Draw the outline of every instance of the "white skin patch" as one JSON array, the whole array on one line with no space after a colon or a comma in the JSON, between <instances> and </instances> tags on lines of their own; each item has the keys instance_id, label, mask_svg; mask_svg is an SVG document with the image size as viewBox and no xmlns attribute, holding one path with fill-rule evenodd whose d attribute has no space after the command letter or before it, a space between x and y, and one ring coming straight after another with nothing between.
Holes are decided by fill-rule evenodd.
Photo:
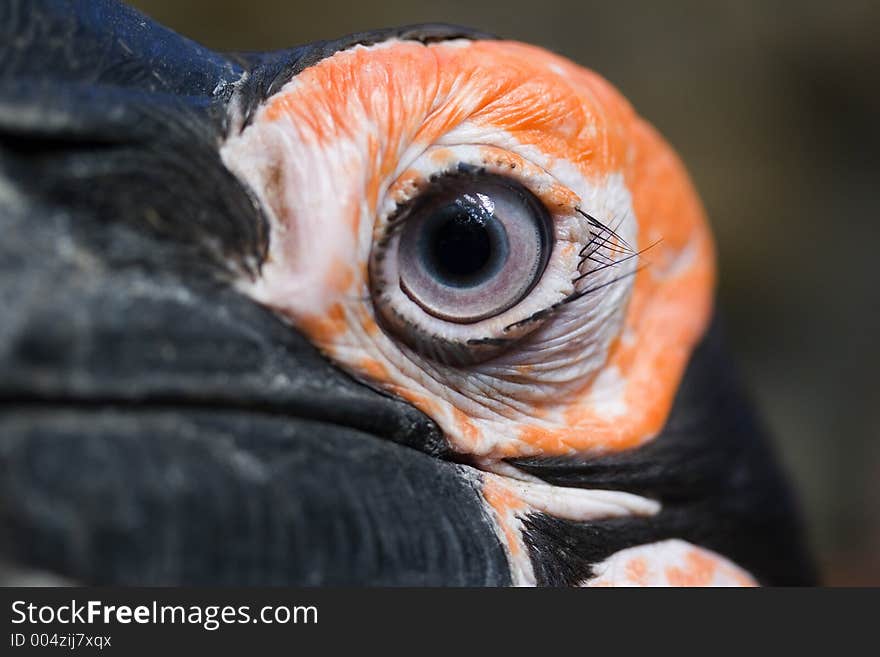
<instances>
[{"instance_id":1,"label":"white skin patch","mask_svg":"<svg viewBox=\"0 0 880 657\"><path fill-rule=\"evenodd\" d=\"M597 413L605 419L610 420L624 416L628 409L625 394L625 382L616 366L608 366L599 373L589 393L589 402L597 409Z\"/></svg>"},{"instance_id":2,"label":"white skin patch","mask_svg":"<svg viewBox=\"0 0 880 657\"><path fill-rule=\"evenodd\" d=\"M747 572L719 554L678 539L673 539L621 550L593 568L596 575L582 585L590 587L604 586L623 587L732 587L757 586L755 579Z\"/></svg>"}]
</instances>

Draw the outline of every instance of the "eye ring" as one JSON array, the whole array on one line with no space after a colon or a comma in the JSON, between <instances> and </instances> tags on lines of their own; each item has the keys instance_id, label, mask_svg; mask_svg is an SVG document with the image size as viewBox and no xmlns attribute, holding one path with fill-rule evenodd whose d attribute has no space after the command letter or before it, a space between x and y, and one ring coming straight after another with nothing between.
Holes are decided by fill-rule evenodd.
<instances>
[{"instance_id":1,"label":"eye ring","mask_svg":"<svg viewBox=\"0 0 880 657\"><path fill-rule=\"evenodd\" d=\"M515 335L486 335L484 324L504 314L526 298L541 279L553 252L555 241L553 218L543 203L517 179L461 165L458 170L434 176L423 190L399 209L388 221L388 233L376 243L370 262L371 287L380 321L411 346L422 351L433 334L437 343L451 344L482 353L488 351L482 343L489 339L497 346L513 339ZM450 339L452 335L461 335L467 326L481 324L467 339ZM410 309L402 314L400 303L405 298Z\"/></svg>"}]
</instances>

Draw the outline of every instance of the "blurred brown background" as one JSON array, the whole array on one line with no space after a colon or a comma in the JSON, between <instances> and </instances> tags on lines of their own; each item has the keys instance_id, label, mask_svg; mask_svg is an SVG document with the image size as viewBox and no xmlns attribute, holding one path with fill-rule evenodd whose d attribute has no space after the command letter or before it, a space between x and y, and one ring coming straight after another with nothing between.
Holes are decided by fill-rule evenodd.
<instances>
[{"instance_id":1,"label":"blurred brown background","mask_svg":"<svg viewBox=\"0 0 880 657\"><path fill-rule=\"evenodd\" d=\"M762 0L716 3L684 1L588 2L581 0L512 0L492 6L468 0L135 0L131 3L161 22L217 50L275 49L370 28L429 21L458 23L547 47L605 75L675 144L687 164L705 201L719 243L721 272L720 297L735 350L803 500L811 537L827 584L880 584L880 351L880 296L876 263L880 214L880 3L875 0L812 0L784 3Z\"/></svg>"}]
</instances>

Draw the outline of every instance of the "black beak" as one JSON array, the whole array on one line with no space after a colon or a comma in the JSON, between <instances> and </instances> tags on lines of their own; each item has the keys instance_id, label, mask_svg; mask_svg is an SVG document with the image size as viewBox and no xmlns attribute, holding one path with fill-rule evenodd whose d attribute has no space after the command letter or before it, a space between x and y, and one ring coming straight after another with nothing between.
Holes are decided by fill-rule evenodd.
<instances>
[{"instance_id":1,"label":"black beak","mask_svg":"<svg viewBox=\"0 0 880 657\"><path fill-rule=\"evenodd\" d=\"M369 389L332 367L291 327L235 291L234 280L256 274L266 250L265 222L245 189L223 168L216 151L227 128L232 87L243 76L242 61L218 56L152 23L128 8L104 1L67 4L32 2L23 13L0 18L0 24L19 35L0 63L0 362L0 562L94 584L274 584L498 585L510 582L508 563L470 471L441 458L447 447L436 425L410 406ZM252 77L269 88L281 65ZM287 54L299 62L311 51L302 49Z\"/></svg>"}]
</instances>

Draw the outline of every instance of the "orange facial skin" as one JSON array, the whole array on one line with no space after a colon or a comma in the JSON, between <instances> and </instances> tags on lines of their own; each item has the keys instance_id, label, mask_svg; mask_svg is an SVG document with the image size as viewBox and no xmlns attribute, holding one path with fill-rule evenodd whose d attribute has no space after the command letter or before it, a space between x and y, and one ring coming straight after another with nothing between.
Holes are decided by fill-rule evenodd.
<instances>
[{"instance_id":1,"label":"orange facial skin","mask_svg":"<svg viewBox=\"0 0 880 657\"><path fill-rule=\"evenodd\" d=\"M633 448L653 438L663 428L685 366L710 317L715 273L713 246L701 205L680 160L659 135L634 112L625 99L599 76L540 48L506 41L391 42L342 51L304 70L258 111L253 122L224 157L255 190L267 189L267 180L279 175L300 194L293 202L262 192L273 225L272 250L262 280L245 289L255 298L281 311L332 359L352 373L409 401L438 422L457 451L488 460L538 454L605 453ZM420 167L452 164L465 144L476 147L492 165L528 180L533 171L549 177L538 195L559 218L557 267L575 277L578 246L575 206L600 215L583 190L605 190L614 180L622 180L628 209L610 220L631 222L636 250L645 249L638 274L624 281L617 314L598 322L590 356L570 355L582 368L555 381L541 361L541 341L552 332L553 319L522 341L532 353L505 370L496 387L487 367L461 371L427 362L407 351L379 325L370 297L368 257L390 207L419 192ZM309 198L309 173L298 166L324 167L336 184L333 210ZM429 165L416 165L420 155L430 151ZM481 393L466 387L479 379ZM492 405L494 391L505 403ZM240 164L252 152L253 164ZM295 155L284 155L280 141Z\"/></svg>"}]
</instances>

